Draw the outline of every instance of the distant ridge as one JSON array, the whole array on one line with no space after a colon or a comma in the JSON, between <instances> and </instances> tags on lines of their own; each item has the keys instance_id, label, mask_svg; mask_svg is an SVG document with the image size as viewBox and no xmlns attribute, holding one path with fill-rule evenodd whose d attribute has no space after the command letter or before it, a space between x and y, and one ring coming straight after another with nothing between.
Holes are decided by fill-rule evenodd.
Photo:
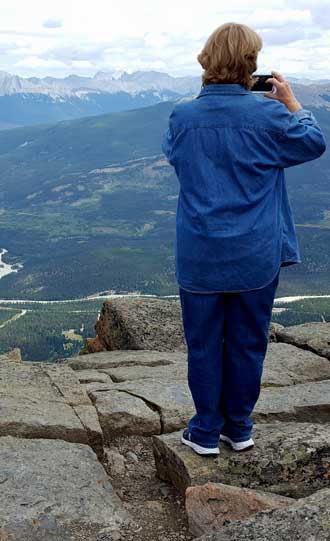
<instances>
[{"instance_id":1,"label":"distant ridge","mask_svg":"<svg viewBox=\"0 0 330 541\"><path fill-rule=\"evenodd\" d=\"M199 93L201 86L201 76L190 76L174 77L164 72L152 70L128 72L124 70L115 70L110 72L100 71L89 77L72 74L62 78L48 76L40 78L36 77L25 77L0 71L0 130L6 130L18 127L39 124L55 123L59 121L75 119L147 107L159 103L192 98ZM330 80L324 79L316 81L288 77L299 100L307 106L330 108Z\"/></svg>"}]
</instances>

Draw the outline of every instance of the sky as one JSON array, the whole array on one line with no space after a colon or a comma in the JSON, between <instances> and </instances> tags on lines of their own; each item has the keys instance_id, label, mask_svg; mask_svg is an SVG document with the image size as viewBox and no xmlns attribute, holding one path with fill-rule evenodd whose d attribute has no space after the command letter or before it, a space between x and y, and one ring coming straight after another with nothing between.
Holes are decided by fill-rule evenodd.
<instances>
[{"instance_id":1,"label":"sky","mask_svg":"<svg viewBox=\"0 0 330 541\"><path fill-rule=\"evenodd\" d=\"M254 29L262 37L263 47L259 54L257 73L268 73L273 69L286 76L315 79L330 79L330 0L232 0L226 3L219 0L94 0L88 3L81 0L28 0L0 0L0 70L26 77L35 76L41 77L50 76L63 77L73 73L79 75L92 76L98 71L110 72L124 70L130 73L137 70L154 70L168 73L173 76L201 75L203 71L196 58L210 34L219 26L226 22L244 23Z\"/></svg>"}]
</instances>

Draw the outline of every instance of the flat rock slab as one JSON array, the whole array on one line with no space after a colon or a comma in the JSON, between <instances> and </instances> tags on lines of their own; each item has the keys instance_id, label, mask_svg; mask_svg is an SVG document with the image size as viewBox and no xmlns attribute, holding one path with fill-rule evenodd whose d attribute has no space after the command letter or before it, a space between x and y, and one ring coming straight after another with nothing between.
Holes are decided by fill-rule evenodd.
<instances>
[{"instance_id":1,"label":"flat rock slab","mask_svg":"<svg viewBox=\"0 0 330 541\"><path fill-rule=\"evenodd\" d=\"M153 445L156 468L160 478L171 482L184 496L187 487L212 482L216 482L278 493L290 497L301 497L329 485L330 451L330 424L293 423L255 424L253 434L255 445L252 449L238 453L222 443L219 457L203 457L198 455L190 448L180 443L181 431L153 436Z\"/></svg>"},{"instance_id":2,"label":"flat rock slab","mask_svg":"<svg viewBox=\"0 0 330 541\"><path fill-rule=\"evenodd\" d=\"M305 498L299 500L295 503L286 508L257 513L250 518L243 520L236 520L231 522L226 526L221 527L217 533L203 535L197 541L282 541L286 540L295 541L329 541L330 537L330 489L328 488L319 491Z\"/></svg>"},{"instance_id":3,"label":"flat rock slab","mask_svg":"<svg viewBox=\"0 0 330 541\"><path fill-rule=\"evenodd\" d=\"M64 361L60 364L68 366L74 370L82 370L93 369L101 371L105 369L110 369L128 367L152 367L169 366L178 363L186 363L187 354L182 352L172 352L153 350L118 350L114 351L108 351L82 355L76 356Z\"/></svg>"},{"instance_id":4,"label":"flat rock slab","mask_svg":"<svg viewBox=\"0 0 330 541\"><path fill-rule=\"evenodd\" d=\"M184 426L188 420L195 412L189 388L186 381L165 381L150 379L122 382L124 383L102 384L93 383L86 386L89 395L98 413L103 432L106 437L113 436L117 434L156 434L173 431Z\"/></svg>"},{"instance_id":5,"label":"flat rock slab","mask_svg":"<svg viewBox=\"0 0 330 541\"><path fill-rule=\"evenodd\" d=\"M173 363L161 366L152 366L154 367L144 366L120 367L109 369L105 369L105 373L115 382L121 382L133 380L157 379L165 382L176 381L187 381L187 364L182 362ZM329 372L329 379L330 377L330 370Z\"/></svg>"},{"instance_id":6,"label":"flat rock slab","mask_svg":"<svg viewBox=\"0 0 330 541\"><path fill-rule=\"evenodd\" d=\"M142 434L146 435L165 433L177 430L185 426L195 411L187 379L187 366L186 362L172 360L172 364L145 366L132 364L101 369L118 382L103 383L92 382L84 387L96 408L103 431L108 439L120 434ZM330 362L310 352L285 344L273 343L269 345L263 379L263 388L253 414L254 420L258 422L288 421L311 422L330 422L330 379L305 383L296 383L307 378L328 377ZM149 352L151 360L154 352ZM142 358L146 360L146 352Z\"/></svg>"},{"instance_id":7,"label":"flat rock slab","mask_svg":"<svg viewBox=\"0 0 330 541\"><path fill-rule=\"evenodd\" d=\"M78 356L68 360L64 364L75 370L80 381L84 383L101 382L105 383L113 381L118 382L150 378L166 381L187 381L187 352L166 352L143 350L119 350ZM330 378L330 363L324 358L313 353L286 343L269 343L264 363L262 383L263 387L274 386L284 386L313 381L318 381Z\"/></svg>"},{"instance_id":8,"label":"flat rock slab","mask_svg":"<svg viewBox=\"0 0 330 541\"><path fill-rule=\"evenodd\" d=\"M161 433L161 424L159 412L154 409L141 398L128 393L125 391L114 390L105 392L95 392L91 394L96 407L103 432L104 437L107 442L111 442L115 437L123 435L148 435Z\"/></svg>"},{"instance_id":9,"label":"flat rock slab","mask_svg":"<svg viewBox=\"0 0 330 541\"><path fill-rule=\"evenodd\" d=\"M88 369L84 370L76 370L75 373L80 383L86 384L94 382L101 383L110 383L113 381L110 376L106 373L105 373L100 370L91 369Z\"/></svg>"},{"instance_id":10,"label":"flat rock slab","mask_svg":"<svg viewBox=\"0 0 330 541\"><path fill-rule=\"evenodd\" d=\"M330 379L330 364L328 360L310 351L305 350L286 343L269 343L264 363L264 367L262 381L262 386L281 386L294 385L300 383Z\"/></svg>"},{"instance_id":11,"label":"flat rock slab","mask_svg":"<svg viewBox=\"0 0 330 541\"><path fill-rule=\"evenodd\" d=\"M330 422L330 380L299 384L288 387L283 387L267 388L262 390L252 416L253 419L258 422L289 421L322 423L326 423Z\"/></svg>"},{"instance_id":12,"label":"flat rock slab","mask_svg":"<svg viewBox=\"0 0 330 541\"><path fill-rule=\"evenodd\" d=\"M182 352L168 354L151 351L127 352L123 350L118 352L98 353L79 357L69 361L71 367L81 366L81 361L89 366L93 363L100 368L96 369L77 370L77 374L80 380L85 383L92 382L121 382L125 381L151 378L166 381L187 381L187 354ZM309 351L303 350L292 345L283 343L269 343L264 363L264 368L262 382L263 386L284 386L311 381L330 379L330 363L324 358ZM100 364L102 358L104 362Z\"/></svg>"},{"instance_id":13,"label":"flat rock slab","mask_svg":"<svg viewBox=\"0 0 330 541\"><path fill-rule=\"evenodd\" d=\"M85 390L80 384L75 372L68 367L62 366L51 366L45 363L23 363L3 362L0 365L0 436L12 435L28 438L40 438L61 439L72 442L76 442L89 444L100 456L103 452L103 437L96 411Z\"/></svg>"},{"instance_id":14,"label":"flat rock slab","mask_svg":"<svg viewBox=\"0 0 330 541\"><path fill-rule=\"evenodd\" d=\"M185 506L188 518L190 532L196 537L208 533L212 533L221 529L228 521L245 519L258 512L272 509L286 507L293 504L296 500L275 494L217 483L210 483L198 486L188 487L186 493Z\"/></svg>"},{"instance_id":15,"label":"flat rock slab","mask_svg":"<svg viewBox=\"0 0 330 541\"><path fill-rule=\"evenodd\" d=\"M95 526L97 530L106 527L117 527L129 519L128 515L114 491L103 467L98 461L96 456L88 445L71 443L61 440L53 441L42 439L29 439L4 436L0 438L0 461L1 465L0 480L1 485L0 498L0 539L32 541L46 540L65 541L72 539L72 531L76 531L77 526Z\"/></svg>"},{"instance_id":16,"label":"flat rock slab","mask_svg":"<svg viewBox=\"0 0 330 541\"><path fill-rule=\"evenodd\" d=\"M297 346L301 348L308 349L330 360L330 322L320 323L314 323L308 323L294 326L286 327L276 330L276 336L278 341L286 342Z\"/></svg>"}]
</instances>

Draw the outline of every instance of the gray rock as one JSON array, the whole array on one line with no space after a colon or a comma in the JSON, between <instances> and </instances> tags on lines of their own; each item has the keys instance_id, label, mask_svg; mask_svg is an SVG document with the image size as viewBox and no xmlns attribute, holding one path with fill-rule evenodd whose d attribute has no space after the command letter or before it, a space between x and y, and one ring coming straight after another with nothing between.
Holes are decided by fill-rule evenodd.
<instances>
[{"instance_id":1,"label":"gray rock","mask_svg":"<svg viewBox=\"0 0 330 541\"><path fill-rule=\"evenodd\" d=\"M72 362L80 364L86 358L88 365L94 359L87 359L95 356L97 365L101 362L98 358L103 355L101 371L107 373L118 382L102 383L92 382L86 385L86 390L97 410L104 434L110 440L117 434L142 434L146 435L170 432L183 427L195 412L187 380L187 364L186 353L164 353L149 351L129 352L121 351L82 356ZM325 422L329 421L330 403L330 379L314 383L312 381L330 377L330 363L321 357L288 344L278 343L270 343L266 355L262 383L263 387L253 418L261 422L276 420L291 420ZM287 392L289 384L298 387ZM300 384L311 379L311 383ZM109 367L113 362L114 368Z\"/></svg>"},{"instance_id":2,"label":"gray rock","mask_svg":"<svg viewBox=\"0 0 330 541\"><path fill-rule=\"evenodd\" d=\"M289 388L285 387L266 388L261 391L259 398L252 415L253 419L258 422L289 421L324 423L330 422L330 379L324 381L314 382L294 385Z\"/></svg>"},{"instance_id":3,"label":"gray rock","mask_svg":"<svg viewBox=\"0 0 330 541\"><path fill-rule=\"evenodd\" d=\"M120 500L113 490L105 471L90 447L83 444L75 444L60 440L14 438L10 436L2 436L0 440L1 485L0 500L0 525L1 539L14 539L27 541L46 540L67 541L79 525L81 528L94 526L96 532L105 527L117 527L129 520L129 515L122 505Z\"/></svg>"},{"instance_id":4,"label":"gray rock","mask_svg":"<svg viewBox=\"0 0 330 541\"><path fill-rule=\"evenodd\" d=\"M77 379L73 370L64 366L50 366L45 363L25 363L1 362L0 367L0 407L1 411L0 424L0 436L9 435L30 438L39 438L62 439L67 441L85 443L91 446L101 457L103 452L103 437L96 411L87 394Z\"/></svg>"},{"instance_id":5,"label":"gray rock","mask_svg":"<svg viewBox=\"0 0 330 541\"><path fill-rule=\"evenodd\" d=\"M235 452L222 443L219 457L205 457L199 456L191 449L180 442L181 431L172 433L153 436L153 449L158 476L163 480L169 481L184 495L188 486L201 485L210 481L254 489L259 489L277 493L290 497L299 497L309 494L315 490L328 486L328 475L330 464L330 424L292 423L259 424L254 426L253 436L255 443L254 448L240 453Z\"/></svg>"},{"instance_id":6,"label":"gray rock","mask_svg":"<svg viewBox=\"0 0 330 541\"><path fill-rule=\"evenodd\" d=\"M106 442L111 442L115 437L123 435L142 435L159 434L161 430L160 418L158 412L153 410L144 400L139 397L130 394L124 391L111 390L107 391L98 391L91 393L91 396L96 408L103 433Z\"/></svg>"},{"instance_id":7,"label":"gray rock","mask_svg":"<svg viewBox=\"0 0 330 541\"><path fill-rule=\"evenodd\" d=\"M209 534L198 538L198 541L280 541L288 540L293 541L329 541L330 537L330 489L326 488L298 501L286 508L260 512L245 520L237 520L230 522L227 526L223 526L217 533Z\"/></svg>"},{"instance_id":8,"label":"gray rock","mask_svg":"<svg viewBox=\"0 0 330 541\"><path fill-rule=\"evenodd\" d=\"M162 366L139 366L119 367L111 369L105 369L105 371L114 382L122 382L132 380L143 380L152 378L153 379L163 380L164 382L173 381L187 381L187 363L180 360L179 362L172 362L169 364ZM329 365L329 378L330 376L330 362Z\"/></svg>"},{"instance_id":9,"label":"gray rock","mask_svg":"<svg viewBox=\"0 0 330 541\"><path fill-rule=\"evenodd\" d=\"M187 357L186 353L161 351L139 350L117 350L81 355L66 360L64 364L75 370L81 370L94 369L104 372L105 369L110 369L128 367L151 367L168 366L174 363L181 362L185 363Z\"/></svg>"},{"instance_id":10,"label":"gray rock","mask_svg":"<svg viewBox=\"0 0 330 541\"><path fill-rule=\"evenodd\" d=\"M330 379L330 364L327 359L316 354L285 343L269 343L264 363L264 367L262 381L262 386L282 386L293 385L300 383Z\"/></svg>"},{"instance_id":11,"label":"gray rock","mask_svg":"<svg viewBox=\"0 0 330 541\"><path fill-rule=\"evenodd\" d=\"M151 378L166 381L187 381L187 352L164 352L144 350L135 351L117 350L80 356L70 359L65 364L74 369L81 382L95 383L108 383ZM312 381L330 379L330 363L323 358L309 351L303 350L292 345L283 343L269 343L264 363L263 378L262 382L263 386L283 386Z\"/></svg>"},{"instance_id":12,"label":"gray rock","mask_svg":"<svg viewBox=\"0 0 330 541\"><path fill-rule=\"evenodd\" d=\"M330 322L324 323L318 323L309 323L293 326L283 328L276 331L276 336L278 341L286 342L295 345L304 349L308 349L320 355L330 359Z\"/></svg>"},{"instance_id":13,"label":"gray rock","mask_svg":"<svg viewBox=\"0 0 330 541\"><path fill-rule=\"evenodd\" d=\"M142 434L147 435L173 431L184 426L187 421L193 414L195 410L187 382L183 381L164 381L149 378L145 380L128 381L123 383L103 384L91 384L87 386L87 391L96 408L105 438L110 439L118 434Z\"/></svg>"},{"instance_id":14,"label":"gray rock","mask_svg":"<svg viewBox=\"0 0 330 541\"><path fill-rule=\"evenodd\" d=\"M110 375L106 373L101 370L89 369L85 369L87 370L76 370L75 372L78 379L80 383L84 383L84 384L93 382L102 383L107 383L112 382Z\"/></svg>"}]
</instances>

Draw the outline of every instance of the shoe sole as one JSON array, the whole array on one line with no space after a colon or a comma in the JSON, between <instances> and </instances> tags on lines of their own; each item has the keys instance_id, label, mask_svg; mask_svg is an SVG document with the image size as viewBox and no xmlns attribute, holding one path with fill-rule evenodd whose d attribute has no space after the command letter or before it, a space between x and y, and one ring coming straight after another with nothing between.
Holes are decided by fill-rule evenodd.
<instances>
[{"instance_id":1,"label":"shoe sole","mask_svg":"<svg viewBox=\"0 0 330 541\"><path fill-rule=\"evenodd\" d=\"M255 446L254 442L251 438L245 442L235 442L226 436L222 435L220 435L220 441L224 442L231 447L234 451L239 452L245 451Z\"/></svg>"},{"instance_id":2,"label":"shoe sole","mask_svg":"<svg viewBox=\"0 0 330 541\"><path fill-rule=\"evenodd\" d=\"M209 455L219 455L220 451L218 447L216 448L206 448L199 445L198 444L191 441L187 440L182 436L181 437L181 442L186 445L193 449L197 454L206 456Z\"/></svg>"}]
</instances>

